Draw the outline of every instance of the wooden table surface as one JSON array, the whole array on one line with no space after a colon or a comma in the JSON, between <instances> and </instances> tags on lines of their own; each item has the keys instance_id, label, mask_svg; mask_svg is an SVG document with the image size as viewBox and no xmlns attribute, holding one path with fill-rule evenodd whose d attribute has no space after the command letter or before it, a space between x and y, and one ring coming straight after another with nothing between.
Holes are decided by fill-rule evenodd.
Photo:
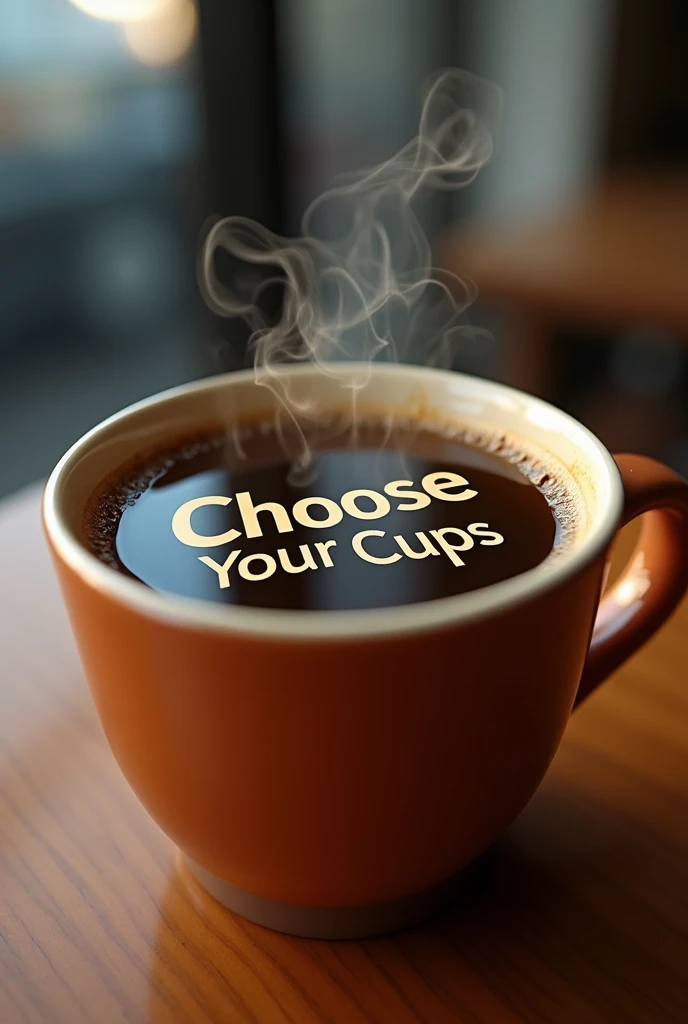
<instances>
[{"instance_id":1,"label":"wooden table surface","mask_svg":"<svg viewBox=\"0 0 688 1024\"><path fill-rule=\"evenodd\" d=\"M497 223L487 226L451 228L438 246L438 261L460 277L465 275L476 283L480 296L569 323L617 327L645 324L685 333L688 328L688 292L685 269L688 246L688 177L684 174L658 172L623 176L604 183L585 202L561 214L531 218L527 223Z\"/></svg>"},{"instance_id":2,"label":"wooden table surface","mask_svg":"<svg viewBox=\"0 0 688 1024\"><path fill-rule=\"evenodd\" d=\"M172 845L141 809L112 759L91 705L40 532L37 490L30 490L0 505L0 629L2 648L0 695L0 1018L1 1024L181 1024L346 1022L526 1024L658 1024L688 1021L688 607L685 603L664 631L575 715L550 772L534 799L482 866L464 903L432 922L391 937L360 942L325 943L282 936L236 918L194 890L177 873Z\"/></svg>"}]
</instances>

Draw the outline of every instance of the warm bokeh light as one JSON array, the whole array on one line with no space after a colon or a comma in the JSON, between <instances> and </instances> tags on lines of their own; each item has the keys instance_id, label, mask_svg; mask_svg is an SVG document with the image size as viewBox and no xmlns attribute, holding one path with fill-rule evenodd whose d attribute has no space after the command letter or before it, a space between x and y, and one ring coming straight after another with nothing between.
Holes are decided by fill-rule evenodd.
<instances>
[{"instance_id":1,"label":"warm bokeh light","mask_svg":"<svg viewBox=\"0 0 688 1024\"><path fill-rule=\"evenodd\" d=\"M650 585L650 579L649 572L645 565L645 555L641 551L634 559L623 578L614 589L613 594L615 603L622 607L630 607L640 600L648 592Z\"/></svg>"},{"instance_id":2,"label":"warm bokeh light","mask_svg":"<svg viewBox=\"0 0 688 1024\"><path fill-rule=\"evenodd\" d=\"M196 15L194 6L190 0L168 0L166 7L159 14L144 21L138 20L125 24L124 32L127 43L133 55L144 64L153 67L159 67L172 64L184 57L192 45L196 29Z\"/></svg>"},{"instance_id":3,"label":"warm bokeh light","mask_svg":"<svg viewBox=\"0 0 688 1024\"><path fill-rule=\"evenodd\" d=\"M171 7L176 6L172 0L69 0L75 7L87 14L100 19L110 21L135 22L144 21L158 17Z\"/></svg>"}]
</instances>

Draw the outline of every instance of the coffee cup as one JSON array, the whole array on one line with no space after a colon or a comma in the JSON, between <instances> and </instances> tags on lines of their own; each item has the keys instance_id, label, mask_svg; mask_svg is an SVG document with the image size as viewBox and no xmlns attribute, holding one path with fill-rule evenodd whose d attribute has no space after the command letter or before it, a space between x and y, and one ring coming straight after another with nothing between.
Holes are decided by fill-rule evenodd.
<instances>
[{"instance_id":1,"label":"coffee cup","mask_svg":"<svg viewBox=\"0 0 688 1024\"><path fill-rule=\"evenodd\" d=\"M656 631L678 604L688 585L688 485L671 470L641 455L612 455L583 425L545 402L504 386L454 373L415 367L375 364L361 370L357 408L406 418L432 415L506 432L528 448L547 452L575 484L583 509L573 542L557 558L491 586L439 600L364 611L299 611L222 605L158 592L104 564L87 548L80 531L85 509L97 487L142 449L153 448L204 426L211 412L229 425L273 415L277 397L245 371L182 386L133 405L94 428L68 451L49 478L43 501L44 526L87 678L107 739L129 784L153 818L181 851L185 873L228 908L260 924L298 935L341 938L375 934L413 923L445 904L460 885L466 868L497 839L525 806L546 773L573 709ZM341 405L342 379L353 367L342 363L323 375L314 367L286 366L283 372L292 391L314 394L324 410ZM643 514L641 538L622 576L602 598L610 548L620 527Z\"/></svg>"}]
</instances>

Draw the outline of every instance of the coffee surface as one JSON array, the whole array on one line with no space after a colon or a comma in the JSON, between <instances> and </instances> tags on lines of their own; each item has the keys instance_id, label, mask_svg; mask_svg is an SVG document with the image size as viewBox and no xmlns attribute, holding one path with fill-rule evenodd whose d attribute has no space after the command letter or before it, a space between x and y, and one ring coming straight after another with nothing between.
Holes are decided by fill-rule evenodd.
<instances>
[{"instance_id":1,"label":"coffee surface","mask_svg":"<svg viewBox=\"0 0 688 1024\"><path fill-rule=\"evenodd\" d=\"M428 430L397 427L391 432L374 423L359 428L356 435L326 431L308 437L314 458L306 473L295 472L278 436L270 427L248 429L238 438L204 437L161 453L115 479L94 501L85 525L87 543L100 558L158 591L231 604L284 609L336 610L389 607L465 593L512 577L540 564L556 546L561 527L552 498L550 476L512 448L501 451L499 441L489 445L497 452Z\"/></svg>"}]
</instances>

